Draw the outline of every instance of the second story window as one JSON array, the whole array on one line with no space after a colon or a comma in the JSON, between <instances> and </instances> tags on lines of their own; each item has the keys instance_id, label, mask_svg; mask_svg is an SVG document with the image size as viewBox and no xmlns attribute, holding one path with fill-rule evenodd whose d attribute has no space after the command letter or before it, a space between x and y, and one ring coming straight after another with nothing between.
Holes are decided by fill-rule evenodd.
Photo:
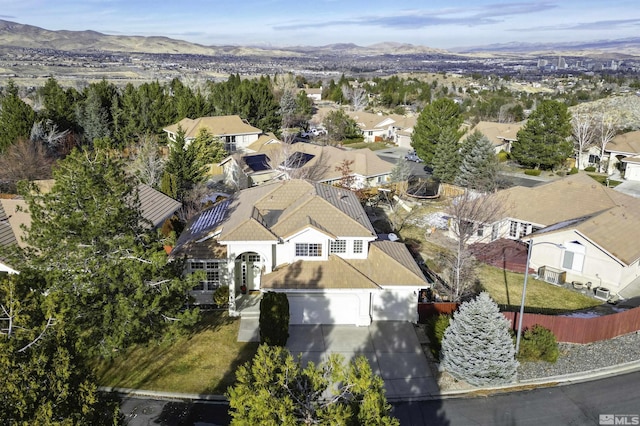
<instances>
[{"instance_id":1,"label":"second story window","mask_svg":"<svg viewBox=\"0 0 640 426\"><path fill-rule=\"evenodd\" d=\"M330 245L329 252L332 253L346 253L346 240L336 240L334 241L330 241Z\"/></svg>"},{"instance_id":2,"label":"second story window","mask_svg":"<svg viewBox=\"0 0 640 426\"><path fill-rule=\"evenodd\" d=\"M295 248L295 255L298 257L322 257L322 244L316 243L296 243Z\"/></svg>"},{"instance_id":3,"label":"second story window","mask_svg":"<svg viewBox=\"0 0 640 426\"><path fill-rule=\"evenodd\" d=\"M233 136L225 136L224 143L225 141L225 150L228 152L235 152L237 149L236 141L236 137L235 135Z\"/></svg>"},{"instance_id":4,"label":"second story window","mask_svg":"<svg viewBox=\"0 0 640 426\"><path fill-rule=\"evenodd\" d=\"M353 251L355 254L359 254L363 253L363 241L361 240L354 240Z\"/></svg>"}]
</instances>

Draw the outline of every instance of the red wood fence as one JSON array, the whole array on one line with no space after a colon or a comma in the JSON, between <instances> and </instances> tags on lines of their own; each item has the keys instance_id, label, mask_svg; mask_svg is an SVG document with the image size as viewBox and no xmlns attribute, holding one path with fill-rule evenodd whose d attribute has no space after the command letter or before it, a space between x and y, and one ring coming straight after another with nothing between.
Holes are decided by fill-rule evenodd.
<instances>
[{"instance_id":1,"label":"red wood fence","mask_svg":"<svg viewBox=\"0 0 640 426\"><path fill-rule=\"evenodd\" d=\"M587 318L525 313L523 317L523 329L529 328L537 324L541 325L551 330L559 342L579 343L584 344L609 339L632 332L640 331L640 307L617 313ZM458 304L454 303L418 303L419 322L424 324L430 317L441 314L450 314L456 311ZM519 312L503 312L504 316L510 321L513 330L517 329Z\"/></svg>"},{"instance_id":2,"label":"red wood fence","mask_svg":"<svg viewBox=\"0 0 640 426\"><path fill-rule=\"evenodd\" d=\"M625 334L640 330L640 307L613 314L588 318L557 316L525 313L523 317L523 329L531 327L537 323L551 330L559 342L586 343L609 339ZM513 330L517 329L518 312L503 312L504 316L511 321Z\"/></svg>"}]
</instances>

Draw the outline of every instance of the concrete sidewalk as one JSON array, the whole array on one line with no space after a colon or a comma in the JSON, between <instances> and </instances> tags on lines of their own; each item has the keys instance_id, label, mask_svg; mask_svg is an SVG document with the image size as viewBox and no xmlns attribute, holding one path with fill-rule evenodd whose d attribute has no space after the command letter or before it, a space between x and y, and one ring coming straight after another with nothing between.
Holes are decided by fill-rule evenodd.
<instances>
[{"instance_id":1,"label":"concrete sidewalk","mask_svg":"<svg viewBox=\"0 0 640 426\"><path fill-rule=\"evenodd\" d=\"M292 325L289 329L289 338L286 346L294 356L301 354L302 363L306 364L309 360L318 363L324 361L330 353L340 354L348 361L359 355L363 355L368 359L374 373L381 376L384 380L387 399L392 400L434 397L440 393L438 386L416 334L413 324L399 321L382 321L373 323L368 327L360 327L344 325Z\"/></svg>"}]
</instances>

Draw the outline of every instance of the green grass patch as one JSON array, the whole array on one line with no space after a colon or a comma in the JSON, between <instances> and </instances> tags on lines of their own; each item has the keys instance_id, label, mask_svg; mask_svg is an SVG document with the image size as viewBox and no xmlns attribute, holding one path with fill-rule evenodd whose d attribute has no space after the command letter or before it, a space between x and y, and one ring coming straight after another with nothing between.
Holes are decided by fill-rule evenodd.
<instances>
[{"instance_id":1,"label":"green grass patch","mask_svg":"<svg viewBox=\"0 0 640 426\"><path fill-rule=\"evenodd\" d=\"M599 305L603 302L574 291L535 279L530 275L528 279L525 305L527 311L550 313L557 312L564 312L583 309ZM480 265L478 272L481 285L501 307L509 307L517 311L520 306L524 281L524 274L515 273L487 265Z\"/></svg>"},{"instance_id":2,"label":"green grass patch","mask_svg":"<svg viewBox=\"0 0 640 426\"><path fill-rule=\"evenodd\" d=\"M343 145L353 149L358 149L367 148L373 151L385 149L390 146L383 142L364 142L360 141L352 142L343 141Z\"/></svg>"},{"instance_id":3,"label":"green grass patch","mask_svg":"<svg viewBox=\"0 0 640 426\"><path fill-rule=\"evenodd\" d=\"M589 176L598 182L603 185L607 185L607 175L602 174L588 173L587 173ZM612 188L622 183L621 181L613 180L609 179L608 182L608 186Z\"/></svg>"},{"instance_id":4,"label":"green grass patch","mask_svg":"<svg viewBox=\"0 0 640 426\"><path fill-rule=\"evenodd\" d=\"M113 359L96 361L93 366L100 385L105 386L186 393L213 394L225 394L227 387L235 383L235 371L237 367L252 359L257 350L258 344L237 342L240 318L229 318L227 311L205 312L200 322L190 335L179 337L172 341L145 345L134 346L120 356Z\"/></svg>"}]
</instances>

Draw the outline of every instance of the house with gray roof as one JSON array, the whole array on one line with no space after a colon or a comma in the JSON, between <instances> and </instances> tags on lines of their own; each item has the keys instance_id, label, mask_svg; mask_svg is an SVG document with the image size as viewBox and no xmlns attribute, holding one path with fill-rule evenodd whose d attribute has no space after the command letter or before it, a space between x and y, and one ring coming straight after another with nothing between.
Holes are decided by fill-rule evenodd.
<instances>
[{"instance_id":1,"label":"house with gray roof","mask_svg":"<svg viewBox=\"0 0 640 426\"><path fill-rule=\"evenodd\" d=\"M187 273L203 270L205 279L192 292L196 303L211 304L214 290L223 285L229 285L229 310L231 315L241 315L242 292L255 293L273 291L286 293L289 301L292 324L344 324L367 325L373 320L417 320L417 294L430 285L403 243L379 240L360 202L352 191L329 185L296 179L266 184L242 190L193 218L179 238L170 257L186 259Z\"/></svg>"}]
</instances>

